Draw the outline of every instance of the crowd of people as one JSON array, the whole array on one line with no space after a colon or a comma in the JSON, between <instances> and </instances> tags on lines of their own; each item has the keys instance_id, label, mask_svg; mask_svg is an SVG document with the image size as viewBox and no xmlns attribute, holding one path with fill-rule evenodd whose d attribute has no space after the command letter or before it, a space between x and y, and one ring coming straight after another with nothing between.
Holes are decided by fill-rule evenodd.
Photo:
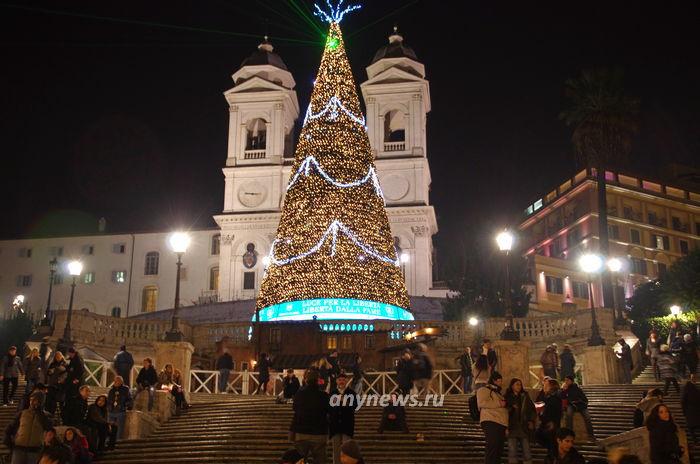
<instances>
[{"instance_id":1,"label":"crowd of people","mask_svg":"<svg viewBox=\"0 0 700 464\"><path fill-rule=\"evenodd\" d=\"M129 386L134 362L132 355L122 345L113 360L115 375L112 385L106 395L100 395L90 404L90 387L84 384L85 364L79 353L73 348L68 348L66 357L61 351L52 350L45 339L40 348L32 350L23 361L17 353L17 347L11 346L1 362L0 379L3 384L3 407L17 407L18 414L5 430L4 442L12 451L11 464L37 464L43 455L59 456L58 463L87 464L107 450L113 449L119 439L123 438L127 411L134 408L134 397L142 392L148 397L147 410L152 410L156 390L167 391L172 395L177 413L189 407L185 398L183 374L171 364L165 364L160 372L156 371L151 358L143 359L143 366L135 380L136 387L133 391ZM21 374L26 379L25 393L17 404L15 397ZM62 437L57 437L55 428L58 424L68 427Z\"/></svg>"},{"instance_id":2,"label":"crowd of people","mask_svg":"<svg viewBox=\"0 0 700 464\"><path fill-rule=\"evenodd\" d=\"M24 376L27 388L17 404L18 413L5 431L5 443L12 451L11 464L33 464L40 462L85 464L114 447L123 434L127 411L133 408L135 395L143 394L149 411L153 409L156 390L170 392L178 412L188 408L182 372L167 363L158 372L151 358L144 358L132 390L129 386L134 366L133 356L122 346L112 361L116 375L107 394L90 401L90 387L84 384L85 364L76 349L52 350L46 341L23 358L12 346L0 361L3 407L14 406L20 377ZM498 371L499 359L489 339L485 339L477 346L467 347L458 358L464 393L475 393L469 400L470 415L479 423L485 438L484 463L500 463L506 446L509 464L532 462L531 444L536 443L547 450L546 464L589 463L575 447L574 417L580 415L590 444L597 444L586 395L576 381L576 358L570 346L565 344L561 353L553 342L540 356L543 376L541 391L528 393L522 380L515 377L506 381ZM356 353L348 363L341 365L339 353L334 351L312 363L300 381L293 369L286 369L276 402L291 403L294 414L289 431L294 448L286 451L282 463L326 462L327 447L331 447L334 464L355 464L364 462L359 446L354 439L356 406L363 387L362 357ZM683 334L676 326L664 344L653 330L646 341L646 352L651 361L656 379L664 382L663 387L649 389L636 407L633 425L648 429L650 448L649 461L654 464L679 462L686 450L680 445L677 426L664 400L671 385L680 393L679 380L688 379L682 387L681 404L690 441L697 444L700 427L700 390L695 382L698 360L697 345L691 334ZM429 390L435 363L426 345L420 343L403 351L396 364L396 388L391 395L420 394ZM392 400L383 410L377 433L389 430L409 433L405 407ZM258 375L256 394L270 394L272 359L262 352L255 365ZM220 393L227 393L234 364L231 355L225 351L216 362ZM620 339L617 355L622 368L622 383L630 382L633 369L631 349L624 339ZM638 457L628 455L615 460L621 464L639 463ZM60 437L56 430L58 424L67 426ZM335 405L330 398L341 398ZM422 441L420 432L415 439Z\"/></svg>"}]
</instances>

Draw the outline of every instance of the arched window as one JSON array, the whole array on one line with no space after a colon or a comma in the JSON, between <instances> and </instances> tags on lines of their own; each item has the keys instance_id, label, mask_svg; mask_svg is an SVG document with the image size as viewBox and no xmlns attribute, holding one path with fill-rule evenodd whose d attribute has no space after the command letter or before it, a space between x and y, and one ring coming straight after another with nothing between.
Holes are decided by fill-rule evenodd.
<instances>
[{"instance_id":1,"label":"arched window","mask_svg":"<svg viewBox=\"0 0 700 464\"><path fill-rule=\"evenodd\" d=\"M247 129L246 150L264 150L266 147L266 121L260 118L258 118L251 121L246 125Z\"/></svg>"},{"instance_id":2,"label":"arched window","mask_svg":"<svg viewBox=\"0 0 700 464\"><path fill-rule=\"evenodd\" d=\"M220 244L221 234L216 234L212 236L211 241L211 254L214 255L219 255L220 253Z\"/></svg>"},{"instance_id":3,"label":"arched window","mask_svg":"<svg viewBox=\"0 0 700 464\"><path fill-rule=\"evenodd\" d=\"M219 289L219 268L220 267L216 266L210 269L209 282L209 289L213 291L218 291Z\"/></svg>"},{"instance_id":4,"label":"arched window","mask_svg":"<svg viewBox=\"0 0 700 464\"><path fill-rule=\"evenodd\" d=\"M147 286L143 288L142 297L142 312L154 312L157 308L158 290L156 286Z\"/></svg>"},{"instance_id":5,"label":"arched window","mask_svg":"<svg viewBox=\"0 0 700 464\"><path fill-rule=\"evenodd\" d=\"M121 308L116 306L111 309L111 316L116 318L121 317Z\"/></svg>"},{"instance_id":6,"label":"arched window","mask_svg":"<svg viewBox=\"0 0 700 464\"><path fill-rule=\"evenodd\" d=\"M158 275L159 259L159 253L154 251L146 253L145 264L144 275Z\"/></svg>"},{"instance_id":7,"label":"arched window","mask_svg":"<svg viewBox=\"0 0 700 464\"><path fill-rule=\"evenodd\" d=\"M393 142L401 142L405 141L405 120L403 112L396 110L388 112L384 115L384 143Z\"/></svg>"}]
</instances>

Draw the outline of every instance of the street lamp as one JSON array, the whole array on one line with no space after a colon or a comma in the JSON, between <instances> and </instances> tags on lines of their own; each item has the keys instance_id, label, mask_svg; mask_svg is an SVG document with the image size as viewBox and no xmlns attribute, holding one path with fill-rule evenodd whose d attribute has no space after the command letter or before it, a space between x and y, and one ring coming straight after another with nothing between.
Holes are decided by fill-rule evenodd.
<instances>
[{"instance_id":1,"label":"street lamp","mask_svg":"<svg viewBox=\"0 0 700 464\"><path fill-rule=\"evenodd\" d=\"M614 257L608 259L606 263L608 270L612 273L614 277L613 284L613 303L614 311L616 318L618 322L623 323L624 321L622 314L622 306L618 300L617 283L618 285L618 277L620 273L624 266L623 261L618 258Z\"/></svg>"},{"instance_id":2,"label":"street lamp","mask_svg":"<svg viewBox=\"0 0 700 464\"><path fill-rule=\"evenodd\" d=\"M468 321L469 325L473 327L477 326L479 322L479 320L475 317L470 317Z\"/></svg>"},{"instance_id":3,"label":"street lamp","mask_svg":"<svg viewBox=\"0 0 700 464\"><path fill-rule=\"evenodd\" d=\"M675 317L677 317L680 315L681 311L681 307L678 305L672 305L671 307L670 305L670 310L671 314Z\"/></svg>"},{"instance_id":4,"label":"street lamp","mask_svg":"<svg viewBox=\"0 0 700 464\"><path fill-rule=\"evenodd\" d=\"M49 261L49 269L50 275L48 296L44 318L42 320L40 324L42 326L50 326L52 317L51 306L52 287L54 282L54 279L57 268L58 262L56 257Z\"/></svg>"},{"instance_id":5,"label":"street lamp","mask_svg":"<svg viewBox=\"0 0 700 464\"><path fill-rule=\"evenodd\" d=\"M588 340L588 346L604 346L605 342L600 333L600 330L597 322L596 313L594 305L592 280L594 275L600 272L603 268L603 259L598 255L590 253L581 256L579 260L579 265L582 271L587 274L589 295L589 299L591 314L591 334Z\"/></svg>"},{"instance_id":6,"label":"street lamp","mask_svg":"<svg viewBox=\"0 0 700 464\"><path fill-rule=\"evenodd\" d=\"M24 310L25 296L21 294L15 296L13 300L12 305L13 310L24 313Z\"/></svg>"},{"instance_id":7,"label":"street lamp","mask_svg":"<svg viewBox=\"0 0 700 464\"><path fill-rule=\"evenodd\" d=\"M180 304L180 285L181 267L182 263L181 258L186 251L191 241L190 236L183 232L173 232L169 238L169 243L172 250L177 256L177 260L176 264L177 268L176 277L175 298L171 322L171 329L165 335L165 341L174 342L179 342L184 340L184 336L179 327L178 312Z\"/></svg>"},{"instance_id":8,"label":"street lamp","mask_svg":"<svg viewBox=\"0 0 700 464\"><path fill-rule=\"evenodd\" d=\"M58 350L64 352L72 346L71 333L71 325L75 288L77 279L80 275L82 273L83 265L80 261L75 260L68 263L67 267L69 273L72 277L71 290L67 317L62 339L59 344L63 348Z\"/></svg>"},{"instance_id":9,"label":"street lamp","mask_svg":"<svg viewBox=\"0 0 700 464\"><path fill-rule=\"evenodd\" d=\"M504 257L505 277L505 293L506 315L507 320L504 328L500 335L501 340L519 340L520 338L519 333L514 330L514 325L512 309L511 290L509 258L509 254L511 250L515 239L513 234L506 230L505 230L496 235L496 240L497 244Z\"/></svg>"}]
</instances>

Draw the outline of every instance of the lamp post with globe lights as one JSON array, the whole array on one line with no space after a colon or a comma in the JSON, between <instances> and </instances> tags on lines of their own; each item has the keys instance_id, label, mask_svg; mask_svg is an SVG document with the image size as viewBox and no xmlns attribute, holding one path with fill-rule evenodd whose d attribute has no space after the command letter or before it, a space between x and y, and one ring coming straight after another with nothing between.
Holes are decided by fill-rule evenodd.
<instances>
[{"instance_id":1,"label":"lamp post with globe lights","mask_svg":"<svg viewBox=\"0 0 700 464\"><path fill-rule=\"evenodd\" d=\"M506 316L507 320L504 328L500 335L501 340L519 340L520 338L518 332L514 330L514 325L512 309L511 288L510 276L509 255L515 239L513 234L506 230L505 230L496 235L496 241L500 250L504 256L505 280L505 294Z\"/></svg>"},{"instance_id":2,"label":"lamp post with globe lights","mask_svg":"<svg viewBox=\"0 0 700 464\"><path fill-rule=\"evenodd\" d=\"M182 261L181 260L182 256L190 245L191 239L189 235L183 232L175 232L170 235L168 240L172 251L176 253L177 257L177 263L175 295L173 310L171 321L171 329L165 335L165 341L172 342L177 342L184 341L184 336L179 327L178 311L180 304L180 282Z\"/></svg>"},{"instance_id":3,"label":"lamp post with globe lights","mask_svg":"<svg viewBox=\"0 0 700 464\"><path fill-rule=\"evenodd\" d=\"M49 261L49 270L50 274L48 295L45 313L40 325L45 327L51 325L52 316L51 305L52 293L52 289L53 285L58 262L55 257Z\"/></svg>"},{"instance_id":4,"label":"lamp post with globe lights","mask_svg":"<svg viewBox=\"0 0 700 464\"><path fill-rule=\"evenodd\" d=\"M617 289L618 277L623 268L623 262L620 258L612 257L607 260L606 264L608 269L613 276L613 303L616 320L621 324L624 320L623 315L622 306L619 301Z\"/></svg>"},{"instance_id":5,"label":"lamp post with globe lights","mask_svg":"<svg viewBox=\"0 0 700 464\"><path fill-rule=\"evenodd\" d=\"M588 346L601 346L605 345L605 342L601 335L597 320L593 297L593 287L592 283L594 275L599 273L603 268L603 259L598 255L589 253L582 255L579 259L579 265L582 271L587 274L589 299L591 314L591 334L588 340Z\"/></svg>"},{"instance_id":6,"label":"lamp post with globe lights","mask_svg":"<svg viewBox=\"0 0 700 464\"><path fill-rule=\"evenodd\" d=\"M77 279L81 274L83 269L83 264L77 260L69 262L67 266L69 274L72 278L71 289L67 316L62 338L58 343L57 350L62 352L65 354L69 348L73 346L71 328L72 315L75 290Z\"/></svg>"}]
</instances>

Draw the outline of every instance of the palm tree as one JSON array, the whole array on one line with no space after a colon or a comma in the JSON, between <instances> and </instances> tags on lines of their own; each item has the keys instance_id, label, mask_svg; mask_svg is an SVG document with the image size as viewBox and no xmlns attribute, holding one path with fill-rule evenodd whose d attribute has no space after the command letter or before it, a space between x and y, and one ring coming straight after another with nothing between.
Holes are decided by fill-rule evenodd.
<instances>
[{"instance_id":1,"label":"palm tree","mask_svg":"<svg viewBox=\"0 0 700 464\"><path fill-rule=\"evenodd\" d=\"M571 105L560 114L560 118L569 126L574 127L572 140L577 156L589 167L596 170L598 206L599 250L604 257L609 253L606 188L605 170L612 162L625 162L631 150L632 140L638 128L636 118L639 112L639 100L625 94L623 84L623 73L621 69L611 70L603 68L583 72L578 78L568 79L565 84L565 93ZM610 276L606 268L601 276L602 282L604 307L613 307L613 291Z\"/></svg>"}]
</instances>

